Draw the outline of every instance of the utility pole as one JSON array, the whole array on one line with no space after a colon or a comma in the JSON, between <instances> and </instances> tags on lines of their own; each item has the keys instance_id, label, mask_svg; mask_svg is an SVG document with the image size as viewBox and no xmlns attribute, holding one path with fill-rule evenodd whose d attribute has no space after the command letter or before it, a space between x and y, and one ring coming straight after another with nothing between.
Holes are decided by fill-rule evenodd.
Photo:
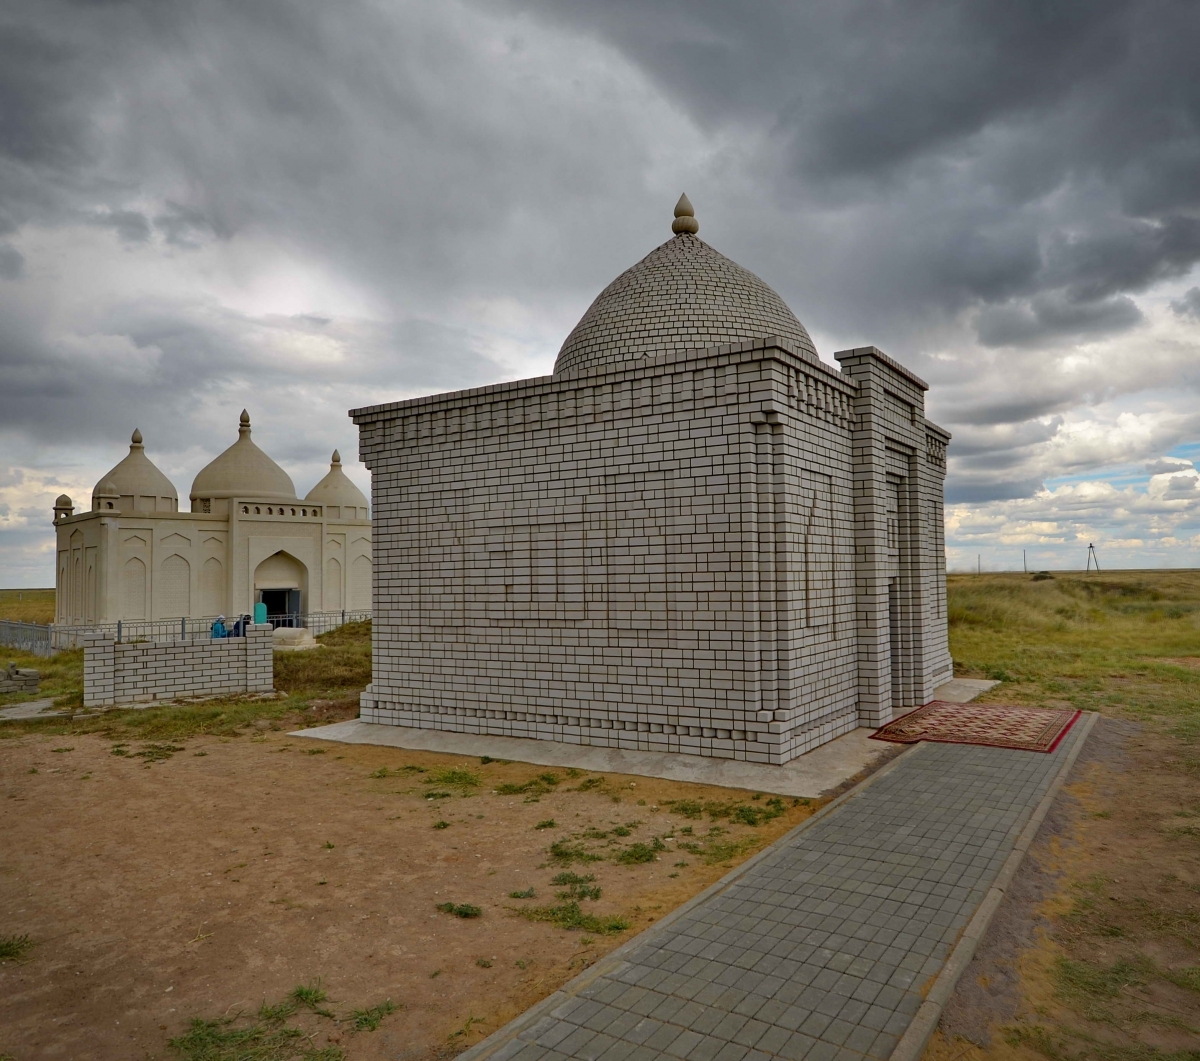
<instances>
[{"instance_id":1,"label":"utility pole","mask_svg":"<svg viewBox=\"0 0 1200 1061\"><path fill-rule=\"evenodd\" d=\"M1023 572L1028 573L1027 567L1026 550L1023 549Z\"/></svg>"},{"instance_id":2,"label":"utility pole","mask_svg":"<svg viewBox=\"0 0 1200 1061\"><path fill-rule=\"evenodd\" d=\"M981 554L977 554L977 574L981 574Z\"/></svg>"},{"instance_id":3,"label":"utility pole","mask_svg":"<svg viewBox=\"0 0 1200 1061\"><path fill-rule=\"evenodd\" d=\"M1092 563L1094 562L1097 573L1100 573L1100 567L1094 545L1095 544L1089 543L1088 548L1088 553L1087 572L1090 572Z\"/></svg>"}]
</instances>

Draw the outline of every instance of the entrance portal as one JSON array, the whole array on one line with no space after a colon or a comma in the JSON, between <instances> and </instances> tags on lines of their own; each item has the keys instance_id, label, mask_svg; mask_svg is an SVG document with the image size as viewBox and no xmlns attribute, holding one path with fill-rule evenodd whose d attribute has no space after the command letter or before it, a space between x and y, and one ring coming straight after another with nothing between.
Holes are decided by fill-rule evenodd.
<instances>
[{"instance_id":1,"label":"entrance portal","mask_svg":"<svg viewBox=\"0 0 1200 1061\"><path fill-rule=\"evenodd\" d=\"M294 557L283 551L279 551L261 562L254 573L255 601L265 605L269 622L276 627L301 625L307 574L304 565Z\"/></svg>"}]
</instances>

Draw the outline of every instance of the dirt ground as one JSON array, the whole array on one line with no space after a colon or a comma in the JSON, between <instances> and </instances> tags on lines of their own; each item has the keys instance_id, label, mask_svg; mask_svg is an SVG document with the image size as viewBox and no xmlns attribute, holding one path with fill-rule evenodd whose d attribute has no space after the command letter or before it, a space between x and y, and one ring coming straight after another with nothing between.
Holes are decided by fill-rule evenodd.
<instances>
[{"instance_id":1,"label":"dirt ground","mask_svg":"<svg viewBox=\"0 0 1200 1061\"><path fill-rule=\"evenodd\" d=\"M1200 1056L1200 832L1199 762L1173 738L1128 721L1101 719L944 1014L937 1035L926 1052L926 1061L979 1061L1098 1058L1107 1061L1192 1061Z\"/></svg>"},{"instance_id":2,"label":"dirt ground","mask_svg":"<svg viewBox=\"0 0 1200 1061\"><path fill-rule=\"evenodd\" d=\"M176 1057L167 1041L184 1033L191 1019L255 1014L302 985L320 984L328 1017L301 1006L288 1023L311 1035L312 1057L419 1059L449 1056L478 1040L813 812L807 803L644 778L594 775L388 748L330 745L321 747L262 727L255 736L116 742L105 734L25 735L0 742L0 793L5 809L0 865L0 934L28 935L35 943L19 960L0 963L0 1058L142 1059ZM594 876L601 898L578 901L583 915L624 918L623 931L569 930L516 915L518 908L565 905L551 879L562 872ZM356 1030L352 1015L391 1000L398 1008L374 1030ZM466 919L435 909L444 902L476 905L482 915ZM552 861L548 850L558 840L567 858L582 851L599 861ZM621 855L652 860L620 865ZM532 887L534 899L509 898Z\"/></svg>"}]
</instances>

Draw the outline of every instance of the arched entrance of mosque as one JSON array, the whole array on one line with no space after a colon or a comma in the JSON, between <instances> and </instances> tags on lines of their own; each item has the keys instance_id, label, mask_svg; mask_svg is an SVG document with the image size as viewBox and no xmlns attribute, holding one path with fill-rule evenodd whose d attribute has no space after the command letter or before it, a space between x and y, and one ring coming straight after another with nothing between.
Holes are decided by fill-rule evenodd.
<instances>
[{"instance_id":1,"label":"arched entrance of mosque","mask_svg":"<svg viewBox=\"0 0 1200 1061\"><path fill-rule=\"evenodd\" d=\"M299 616L303 614L307 592L307 570L303 563L287 552L280 550L263 560L255 570L254 581L255 603L264 603L270 621L276 626L300 625Z\"/></svg>"}]
</instances>

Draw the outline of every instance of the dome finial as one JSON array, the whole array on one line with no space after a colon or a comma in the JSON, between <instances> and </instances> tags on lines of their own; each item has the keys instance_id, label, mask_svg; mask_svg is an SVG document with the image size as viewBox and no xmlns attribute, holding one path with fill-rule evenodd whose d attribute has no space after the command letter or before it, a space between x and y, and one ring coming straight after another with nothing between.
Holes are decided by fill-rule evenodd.
<instances>
[{"instance_id":1,"label":"dome finial","mask_svg":"<svg viewBox=\"0 0 1200 1061\"><path fill-rule=\"evenodd\" d=\"M239 436L246 437L250 435L250 418L247 410L243 409L240 415Z\"/></svg>"},{"instance_id":2,"label":"dome finial","mask_svg":"<svg viewBox=\"0 0 1200 1061\"><path fill-rule=\"evenodd\" d=\"M143 443L143 436L139 429L135 428L131 436L131 448L137 447L141 447Z\"/></svg>"},{"instance_id":3,"label":"dome finial","mask_svg":"<svg viewBox=\"0 0 1200 1061\"><path fill-rule=\"evenodd\" d=\"M680 197L674 209L674 215L675 219L672 224L672 232L677 235L686 233L691 234L697 234L699 230L699 224L694 215L694 209L685 192Z\"/></svg>"},{"instance_id":4,"label":"dome finial","mask_svg":"<svg viewBox=\"0 0 1200 1061\"><path fill-rule=\"evenodd\" d=\"M341 465L341 460L339 451L335 449L332 454L332 459L331 461L332 465Z\"/></svg>"}]
</instances>

